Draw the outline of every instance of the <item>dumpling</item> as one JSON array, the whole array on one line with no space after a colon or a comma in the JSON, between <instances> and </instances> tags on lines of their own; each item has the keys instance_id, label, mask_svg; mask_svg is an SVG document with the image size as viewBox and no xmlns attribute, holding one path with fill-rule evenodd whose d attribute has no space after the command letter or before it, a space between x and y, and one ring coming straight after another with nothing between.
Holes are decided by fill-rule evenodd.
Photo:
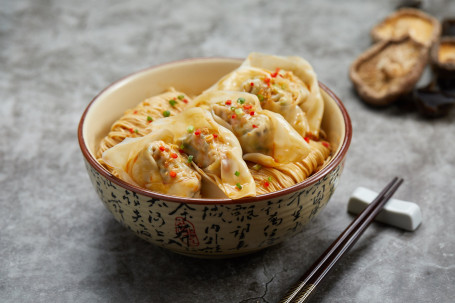
<instances>
[{"instance_id":1,"label":"dumpling","mask_svg":"<svg viewBox=\"0 0 455 303\"><path fill-rule=\"evenodd\" d=\"M177 116L165 119L158 120L150 125L152 132L164 129L171 131L173 133L174 141L179 147L181 151L188 155L188 160L193 162L195 168L202 174L217 185L228 197L234 199L256 195L255 188L255 183L242 156L242 149L237 138L228 130L216 122L208 111L202 108L197 107L186 110Z\"/></svg>"},{"instance_id":2,"label":"dumpling","mask_svg":"<svg viewBox=\"0 0 455 303\"><path fill-rule=\"evenodd\" d=\"M143 101L134 108L126 111L122 117L113 124L110 131L106 137L102 139L96 157L101 158L103 152L121 142L126 138L133 137L140 137L147 134L147 127L152 121L171 116L173 116L181 112L191 100L187 95L172 88L170 88L167 92L154 96Z\"/></svg>"},{"instance_id":3,"label":"dumpling","mask_svg":"<svg viewBox=\"0 0 455 303\"><path fill-rule=\"evenodd\" d=\"M199 198L200 196L201 182L201 176L191 165L187 156L179 152L179 148L173 143L173 136L171 132L167 130L161 130L145 136L141 138L127 139L121 143L105 151L102 156L103 161L115 171L121 179L135 185L160 193L179 196Z\"/></svg>"},{"instance_id":4,"label":"dumpling","mask_svg":"<svg viewBox=\"0 0 455 303\"><path fill-rule=\"evenodd\" d=\"M254 94L259 98L262 108L281 114L294 128L303 137L319 138L319 133L324 107L324 105L316 75L311 65L304 59L296 56L290 57L285 57L269 55L258 53L251 53L239 68L222 78L208 90L227 90L244 91Z\"/></svg>"},{"instance_id":5,"label":"dumpling","mask_svg":"<svg viewBox=\"0 0 455 303\"><path fill-rule=\"evenodd\" d=\"M262 109L257 96L249 93L228 91L209 91L194 99L193 103L190 106L206 107L212 111L217 122L221 124L233 132L238 139L243 150L243 159L271 167L286 163L299 161L307 156L310 152L310 146L282 116L276 113Z\"/></svg>"}]
</instances>

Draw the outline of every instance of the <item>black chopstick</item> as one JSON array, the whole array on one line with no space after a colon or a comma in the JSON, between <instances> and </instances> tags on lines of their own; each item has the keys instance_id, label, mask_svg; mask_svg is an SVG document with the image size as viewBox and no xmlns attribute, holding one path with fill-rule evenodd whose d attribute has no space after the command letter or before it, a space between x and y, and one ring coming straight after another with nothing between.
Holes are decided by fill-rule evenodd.
<instances>
[{"instance_id":1,"label":"black chopstick","mask_svg":"<svg viewBox=\"0 0 455 303\"><path fill-rule=\"evenodd\" d=\"M286 294L279 303L298 303L307 302L317 286L341 258L360 237L376 216L402 183L404 179L395 177L378 195L373 202L368 205L351 223L321 256L299 280Z\"/></svg>"}]
</instances>

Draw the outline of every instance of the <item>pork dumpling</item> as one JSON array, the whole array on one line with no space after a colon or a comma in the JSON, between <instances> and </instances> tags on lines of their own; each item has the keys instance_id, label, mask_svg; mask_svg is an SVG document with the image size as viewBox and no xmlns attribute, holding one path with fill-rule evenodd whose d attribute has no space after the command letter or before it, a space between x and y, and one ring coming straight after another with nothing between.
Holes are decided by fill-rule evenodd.
<instances>
[{"instance_id":1,"label":"pork dumpling","mask_svg":"<svg viewBox=\"0 0 455 303\"><path fill-rule=\"evenodd\" d=\"M201 181L201 176L192 166L186 155L180 153L177 145L173 144L173 134L167 130L162 130L157 132L152 133L141 138L128 139L105 151L102 156L103 161L115 170L119 177L125 181L144 188L160 193L178 196L196 198L200 197Z\"/></svg>"},{"instance_id":2,"label":"pork dumpling","mask_svg":"<svg viewBox=\"0 0 455 303\"><path fill-rule=\"evenodd\" d=\"M324 107L316 75L311 65L304 59L296 56L288 57L275 56L258 53L251 53L238 69L225 76L207 90L230 90L250 92L258 97L262 108L281 114L294 128L303 137L319 138L319 133Z\"/></svg>"},{"instance_id":3,"label":"pork dumpling","mask_svg":"<svg viewBox=\"0 0 455 303\"><path fill-rule=\"evenodd\" d=\"M244 153L243 158L250 161L271 167L285 163L299 161L307 156L310 152L310 148L308 144L286 120L281 115L261 108L260 102L256 95L244 92L222 91L209 91L199 96L198 96L190 106L202 106L210 109L218 122L233 132L239 140Z\"/></svg>"},{"instance_id":4,"label":"pork dumpling","mask_svg":"<svg viewBox=\"0 0 455 303\"><path fill-rule=\"evenodd\" d=\"M238 140L233 133L217 123L209 112L202 108L197 107L188 109L176 116L154 122L150 126L153 132L163 129L170 130L173 134L176 143L179 147L181 151L188 155L188 160L193 163L196 169L214 183L230 198L235 199L250 196L255 196L255 183L242 156L242 149Z\"/></svg>"}]
</instances>

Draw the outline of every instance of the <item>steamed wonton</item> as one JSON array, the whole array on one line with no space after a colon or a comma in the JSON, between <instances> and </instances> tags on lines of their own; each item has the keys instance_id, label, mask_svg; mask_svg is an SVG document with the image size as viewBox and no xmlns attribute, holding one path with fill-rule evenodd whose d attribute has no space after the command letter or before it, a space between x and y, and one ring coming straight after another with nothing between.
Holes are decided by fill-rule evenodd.
<instances>
[{"instance_id":1,"label":"steamed wonton","mask_svg":"<svg viewBox=\"0 0 455 303\"><path fill-rule=\"evenodd\" d=\"M250 92L259 98L262 108L281 114L294 128L303 137L319 138L319 133L324 107L316 75L310 64L305 60L299 57L287 57L275 56L258 53L251 53L239 68L224 77L209 89L209 91L218 90L229 90Z\"/></svg>"},{"instance_id":2,"label":"steamed wonton","mask_svg":"<svg viewBox=\"0 0 455 303\"><path fill-rule=\"evenodd\" d=\"M169 131L165 129L155 132L141 138L127 139L104 152L102 158L105 163L114 169L121 179L135 185L160 193L178 196L191 197L200 197L201 182L201 176L189 163L188 159L185 154L180 154L177 146L173 144L173 134Z\"/></svg>"},{"instance_id":3,"label":"steamed wonton","mask_svg":"<svg viewBox=\"0 0 455 303\"><path fill-rule=\"evenodd\" d=\"M206 107L211 110L215 117L217 122L224 126L236 135L240 143L243 150L243 159L271 167L286 163L299 161L307 156L310 152L310 146L292 127L281 115L267 110L263 110L258 99L255 95L243 92L221 91L209 91L196 98L190 106Z\"/></svg>"},{"instance_id":4,"label":"steamed wonton","mask_svg":"<svg viewBox=\"0 0 455 303\"><path fill-rule=\"evenodd\" d=\"M150 125L152 133L159 130L166 129L171 131L173 135L175 143L179 146L180 150L188 155L188 159L195 163L194 167L202 174L217 185L228 197L234 199L249 196L256 196L255 184L246 164L242 158L242 150L238 140L234 134L216 122L208 111L197 107L188 109L177 116L159 120Z\"/></svg>"}]
</instances>

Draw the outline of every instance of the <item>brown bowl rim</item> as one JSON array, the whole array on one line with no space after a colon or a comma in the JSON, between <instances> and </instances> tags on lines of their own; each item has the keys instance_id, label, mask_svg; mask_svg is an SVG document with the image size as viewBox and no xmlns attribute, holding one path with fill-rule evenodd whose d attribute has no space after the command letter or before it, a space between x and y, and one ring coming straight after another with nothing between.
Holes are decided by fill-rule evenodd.
<instances>
[{"instance_id":1,"label":"brown bowl rim","mask_svg":"<svg viewBox=\"0 0 455 303\"><path fill-rule=\"evenodd\" d=\"M87 106L83 113L79 123L77 132L78 140L83 156L94 169L105 178L123 188L151 198L156 199L180 203L200 205L229 204L240 204L256 202L273 199L278 197L287 195L298 191L315 183L327 175L342 162L348 150L352 136L352 126L350 117L346 109L340 99L325 85L319 81L319 85L335 102L339 107L345 123L345 135L340 147L339 151L331 160L328 165L303 181L290 187L273 192L253 197L248 197L237 199L231 199L227 198L221 199L203 199L171 196L154 192L128 183L114 176L99 163L90 153L83 137L83 127L86 116L91 107L103 93L113 86L129 78L141 73L164 66L188 61L215 60L238 60L239 64L243 59L226 57L198 57L194 58L178 60L149 67L129 74L110 84L96 95Z\"/></svg>"}]
</instances>

